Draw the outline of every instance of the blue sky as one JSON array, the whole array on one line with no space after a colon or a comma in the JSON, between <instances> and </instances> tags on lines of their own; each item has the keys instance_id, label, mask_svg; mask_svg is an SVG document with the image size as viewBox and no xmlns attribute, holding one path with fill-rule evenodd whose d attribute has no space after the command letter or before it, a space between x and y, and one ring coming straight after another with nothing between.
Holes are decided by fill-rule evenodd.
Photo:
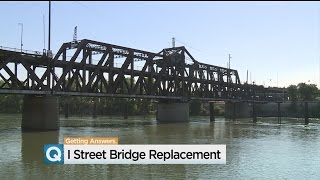
<instances>
[{"instance_id":1,"label":"blue sky","mask_svg":"<svg viewBox=\"0 0 320 180\"><path fill-rule=\"evenodd\" d=\"M251 73L252 80L259 84L269 86L286 86L300 82L313 83L319 86L320 52L320 2L174 2L102 2L70 1L68 2L52 2L52 16L51 47L54 54L64 42L72 41L74 27L78 25L78 39L90 39L155 52L171 46L171 38L176 37L176 46L185 46L198 61L215 65L227 67L228 53L232 54L231 68L237 69L242 82L246 80L246 73L249 69L249 81ZM46 39L48 34L48 2L0 2L0 18L1 22L0 35L0 46L20 48L20 39L21 27L17 23L22 22L24 26L23 39L23 49L43 51L43 15L45 15Z\"/></svg>"}]
</instances>

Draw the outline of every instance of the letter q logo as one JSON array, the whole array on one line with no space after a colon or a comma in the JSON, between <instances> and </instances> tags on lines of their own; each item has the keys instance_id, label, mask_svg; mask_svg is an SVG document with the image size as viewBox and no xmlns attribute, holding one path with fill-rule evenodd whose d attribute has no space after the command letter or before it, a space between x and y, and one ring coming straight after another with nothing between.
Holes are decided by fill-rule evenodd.
<instances>
[{"instance_id":1,"label":"letter q logo","mask_svg":"<svg viewBox=\"0 0 320 180\"><path fill-rule=\"evenodd\" d=\"M64 164L63 144L45 144L44 147L44 162L47 164Z\"/></svg>"}]
</instances>

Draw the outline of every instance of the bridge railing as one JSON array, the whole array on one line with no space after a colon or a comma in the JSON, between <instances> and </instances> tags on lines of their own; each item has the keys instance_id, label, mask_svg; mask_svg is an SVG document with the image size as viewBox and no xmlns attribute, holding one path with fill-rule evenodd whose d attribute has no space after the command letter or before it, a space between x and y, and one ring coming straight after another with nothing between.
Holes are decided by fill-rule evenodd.
<instances>
[{"instance_id":1,"label":"bridge railing","mask_svg":"<svg viewBox=\"0 0 320 180\"><path fill-rule=\"evenodd\" d=\"M20 53L30 54L37 55L41 55L46 54L45 48L43 52L36 51L23 49L19 48L13 48L4 46L0 46L0 49L4 50L17 52Z\"/></svg>"}]
</instances>

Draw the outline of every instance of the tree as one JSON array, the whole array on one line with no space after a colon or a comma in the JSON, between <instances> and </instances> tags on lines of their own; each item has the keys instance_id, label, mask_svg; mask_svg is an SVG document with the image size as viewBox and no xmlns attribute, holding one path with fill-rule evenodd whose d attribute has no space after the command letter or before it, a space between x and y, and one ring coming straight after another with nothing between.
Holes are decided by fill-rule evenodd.
<instances>
[{"instance_id":1,"label":"tree","mask_svg":"<svg viewBox=\"0 0 320 180\"><path fill-rule=\"evenodd\" d=\"M290 85L287 89L288 95L290 100L294 102L298 100L298 89L296 85Z\"/></svg>"},{"instance_id":2,"label":"tree","mask_svg":"<svg viewBox=\"0 0 320 180\"><path fill-rule=\"evenodd\" d=\"M315 84L311 84L299 83L298 86L298 92L300 100L304 100L305 101L310 100L314 100L318 92L318 89Z\"/></svg>"}]
</instances>

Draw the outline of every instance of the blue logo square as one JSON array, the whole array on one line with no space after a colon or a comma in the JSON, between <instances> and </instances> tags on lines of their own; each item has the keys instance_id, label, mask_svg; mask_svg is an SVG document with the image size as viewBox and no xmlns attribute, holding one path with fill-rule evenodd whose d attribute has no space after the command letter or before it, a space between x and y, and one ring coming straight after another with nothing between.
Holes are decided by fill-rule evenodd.
<instances>
[{"instance_id":1,"label":"blue logo square","mask_svg":"<svg viewBox=\"0 0 320 180\"><path fill-rule=\"evenodd\" d=\"M45 144L44 147L44 160L45 164L64 164L64 151L63 144Z\"/></svg>"}]
</instances>

